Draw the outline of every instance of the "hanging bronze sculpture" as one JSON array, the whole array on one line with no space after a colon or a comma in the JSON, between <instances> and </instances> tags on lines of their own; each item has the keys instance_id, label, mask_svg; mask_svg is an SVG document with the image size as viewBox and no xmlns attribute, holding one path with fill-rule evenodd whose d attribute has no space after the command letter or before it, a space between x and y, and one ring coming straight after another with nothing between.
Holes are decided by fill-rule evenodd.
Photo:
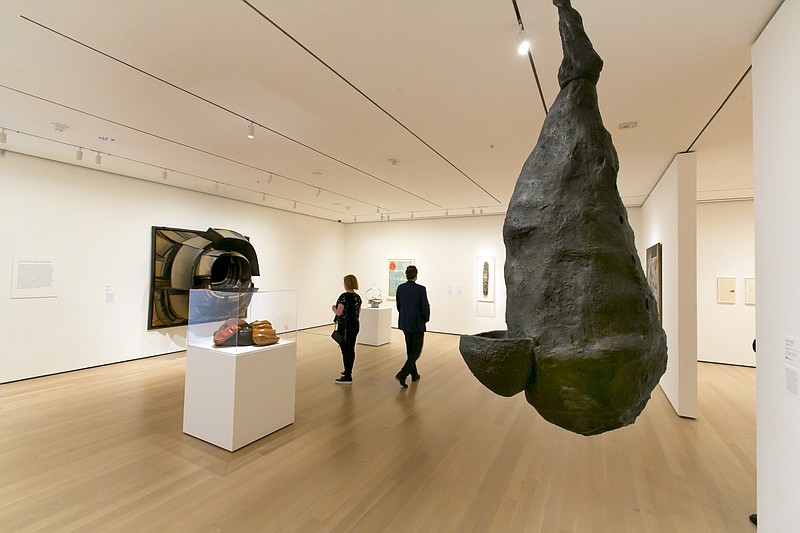
<instances>
[{"instance_id":1,"label":"hanging bronze sculpture","mask_svg":"<svg viewBox=\"0 0 800 533\"><path fill-rule=\"evenodd\" d=\"M500 396L512 396L524 390L528 402L548 421L570 431L590 436L631 424L643 410L667 365L666 335L660 325L656 302L646 281L616 183L618 164L616 151L599 113L596 86L603 64L584 31L581 15L565 0L553 0L558 9L563 58L558 75L560 91L545 120L536 146L523 166L507 211L503 232L506 250L505 277L507 293L506 330L461 337L460 350L469 368L481 383Z\"/></svg>"}]
</instances>

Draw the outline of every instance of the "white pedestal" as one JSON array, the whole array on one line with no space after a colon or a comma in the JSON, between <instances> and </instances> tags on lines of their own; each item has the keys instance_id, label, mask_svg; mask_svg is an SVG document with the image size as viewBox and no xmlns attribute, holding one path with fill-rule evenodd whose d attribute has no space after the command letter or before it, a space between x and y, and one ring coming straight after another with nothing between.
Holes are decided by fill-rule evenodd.
<instances>
[{"instance_id":1,"label":"white pedestal","mask_svg":"<svg viewBox=\"0 0 800 533\"><path fill-rule=\"evenodd\" d=\"M282 340L277 344L265 347L213 348L209 340L209 347L193 345L187 346L183 432L232 452L294 422L295 413L296 361L296 342Z\"/></svg>"},{"instance_id":2,"label":"white pedestal","mask_svg":"<svg viewBox=\"0 0 800 533\"><path fill-rule=\"evenodd\" d=\"M392 307L386 307L372 308L362 306L359 318L360 322L360 328L356 343L376 346L389 343L391 339L391 327Z\"/></svg>"}]
</instances>

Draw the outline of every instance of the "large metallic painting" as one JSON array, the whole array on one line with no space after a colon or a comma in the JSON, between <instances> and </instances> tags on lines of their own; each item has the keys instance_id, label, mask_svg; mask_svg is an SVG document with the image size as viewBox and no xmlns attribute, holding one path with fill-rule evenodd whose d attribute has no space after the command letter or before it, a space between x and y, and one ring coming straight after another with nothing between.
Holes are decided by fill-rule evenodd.
<instances>
[{"instance_id":1,"label":"large metallic painting","mask_svg":"<svg viewBox=\"0 0 800 533\"><path fill-rule=\"evenodd\" d=\"M567 0L553 0L558 9L563 58L558 75L560 91L545 120L537 144L522 169L509 205L502 233L506 249L505 278L507 291L506 330L461 337L460 350L466 363L478 381L497 394L508 397L524 391L527 401L549 422L581 435L594 435L631 424L643 410L667 365L666 337L660 324L657 301L650 289L635 248L634 236L616 186L619 161L610 135L602 124L596 88L603 63L584 31L582 18Z\"/></svg>"},{"instance_id":2,"label":"large metallic painting","mask_svg":"<svg viewBox=\"0 0 800 533\"><path fill-rule=\"evenodd\" d=\"M256 253L248 238L232 230L210 228L206 231L159 227L152 227L152 268L150 306L148 330L189 324L189 290L194 289L209 289L222 292L209 293L209 310L213 309L213 316L218 318L220 307L234 306L227 315L233 317L242 316L249 302L249 298L239 298L239 294L256 291L251 277L260 275ZM228 299L224 296L225 292L235 293L238 297Z\"/></svg>"}]
</instances>

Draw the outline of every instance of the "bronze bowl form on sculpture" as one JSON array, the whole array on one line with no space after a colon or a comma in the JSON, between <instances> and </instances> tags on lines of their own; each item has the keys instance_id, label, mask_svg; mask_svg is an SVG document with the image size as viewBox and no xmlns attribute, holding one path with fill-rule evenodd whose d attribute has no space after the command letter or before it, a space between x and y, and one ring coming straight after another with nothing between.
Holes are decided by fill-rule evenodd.
<instances>
[{"instance_id":1,"label":"bronze bowl form on sculpture","mask_svg":"<svg viewBox=\"0 0 800 533\"><path fill-rule=\"evenodd\" d=\"M502 233L506 249L505 278L507 293L506 330L461 337L460 350L468 367L480 382L497 394L508 397L524 390L527 401L549 422L581 435L595 435L631 424L644 408L667 365L666 337L659 320L656 302L647 283L635 247L633 234L616 183L618 161L611 137L603 125L598 104L596 86L603 64L585 33L581 17L568 0L555 0L559 15L559 28L564 56L558 75L561 89L544 122L536 147L524 164L509 205Z\"/></svg>"}]
</instances>

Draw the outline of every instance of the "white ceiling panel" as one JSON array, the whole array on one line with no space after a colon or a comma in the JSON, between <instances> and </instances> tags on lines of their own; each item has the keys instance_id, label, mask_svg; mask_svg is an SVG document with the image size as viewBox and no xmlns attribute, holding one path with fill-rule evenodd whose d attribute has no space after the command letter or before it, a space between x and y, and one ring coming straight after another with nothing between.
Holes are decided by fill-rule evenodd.
<instances>
[{"instance_id":1,"label":"white ceiling panel","mask_svg":"<svg viewBox=\"0 0 800 533\"><path fill-rule=\"evenodd\" d=\"M556 76L561 57L556 10L548 0L517 0L517 6L533 45L531 58L515 55L517 19L513 0L420 1L200 0L146 1L99 0L6 0L0 4L0 124L7 131L5 149L343 222L380 220L381 216L404 217L503 212L519 172L534 145L546 111L558 91ZM598 87L601 111L620 156L619 190L626 205L641 205L677 152L721 144L697 137L748 69L750 47L782 0L612 0L605 3L577 0L572 3L582 13L588 35L606 64ZM619 123L637 121L635 129L618 130ZM728 110L738 115L750 112L743 104ZM255 139L246 138L249 122L254 122ZM731 116L730 123L746 128L746 121ZM82 161L74 159L78 146L86 152ZM95 151L102 154L100 166L94 162ZM58 132L52 123L68 126Z\"/></svg>"}]
</instances>

